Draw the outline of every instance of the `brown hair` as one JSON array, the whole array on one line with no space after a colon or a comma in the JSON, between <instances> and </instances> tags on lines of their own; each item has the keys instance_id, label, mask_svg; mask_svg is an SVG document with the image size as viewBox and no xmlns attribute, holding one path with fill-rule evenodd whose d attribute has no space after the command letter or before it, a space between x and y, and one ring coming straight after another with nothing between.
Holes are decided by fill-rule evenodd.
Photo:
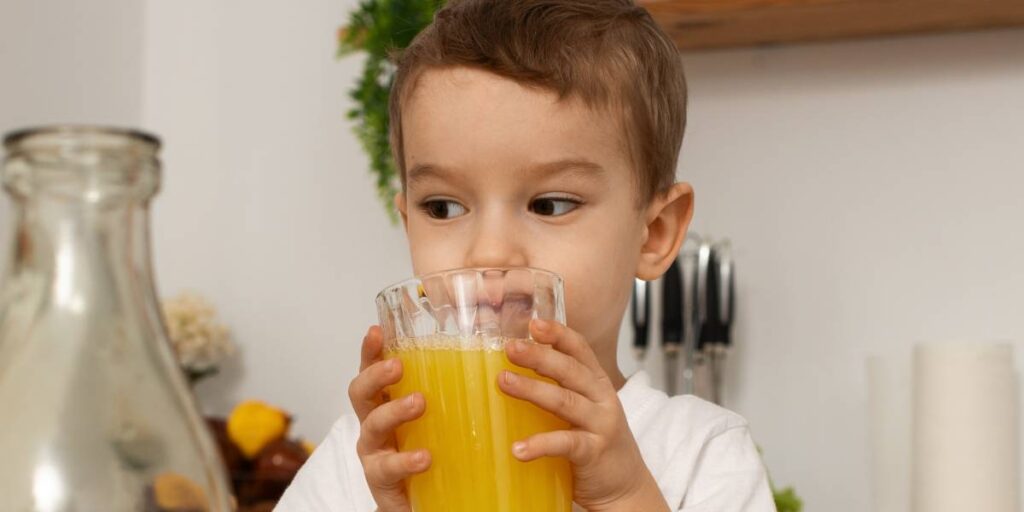
<instances>
[{"instance_id":1,"label":"brown hair","mask_svg":"<svg viewBox=\"0 0 1024 512\"><path fill-rule=\"evenodd\" d=\"M393 155L405 185L405 171L401 117L402 102L415 86L416 79L425 69L464 66L484 70L516 81L556 92L561 98L578 97L590 107L619 111L627 147L637 171L637 190L643 203L668 189L675 180L675 170L685 128L686 88L682 66L675 46L644 9L635 5L632 0L452 0L396 59L397 67L390 100L390 133Z\"/></svg>"}]
</instances>

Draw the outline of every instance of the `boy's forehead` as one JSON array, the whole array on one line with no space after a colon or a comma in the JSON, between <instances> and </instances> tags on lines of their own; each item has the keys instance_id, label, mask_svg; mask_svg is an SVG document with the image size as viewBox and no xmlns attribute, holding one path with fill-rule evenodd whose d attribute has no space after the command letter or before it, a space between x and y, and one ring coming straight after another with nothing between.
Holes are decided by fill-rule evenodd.
<instances>
[{"instance_id":1,"label":"boy's forehead","mask_svg":"<svg viewBox=\"0 0 1024 512\"><path fill-rule=\"evenodd\" d=\"M425 70L414 83L403 106L403 118L423 113L433 116L445 115L439 121L463 114L467 119L478 118L482 121L488 116L518 117L525 118L542 114L550 115L558 113L564 119L590 114L589 110L581 109L577 112L577 101L571 99L560 100L555 92L527 85L486 71L462 67L451 67Z\"/></svg>"},{"instance_id":2,"label":"boy's forehead","mask_svg":"<svg viewBox=\"0 0 1024 512\"><path fill-rule=\"evenodd\" d=\"M406 170L420 164L440 165L438 159L462 166L492 165L496 162L528 165L532 163L571 160L590 160L604 167L630 166L623 124L609 109L593 109L575 97L560 98L555 92L517 82L486 71L458 67L426 70L416 80L403 103L402 127Z\"/></svg>"}]
</instances>

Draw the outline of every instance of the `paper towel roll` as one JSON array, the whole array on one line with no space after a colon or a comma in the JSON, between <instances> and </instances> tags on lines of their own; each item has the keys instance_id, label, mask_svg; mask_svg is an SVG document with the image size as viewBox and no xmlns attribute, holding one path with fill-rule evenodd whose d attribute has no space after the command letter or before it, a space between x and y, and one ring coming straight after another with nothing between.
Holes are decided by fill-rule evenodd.
<instances>
[{"instance_id":1,"label":"paper towel roll","mask_svg":"<svg viewBox=\"0 0 1024 512\"><path fill-rule=\"evenodd\" d=\"M910 349L897 354L869 357L866 362L867 399L868 411L868 435L872 512L910 512L911 454L911 376Z\"/></svg>"},{"instance_id":2,"label":"paper towel roll","mask_svg":"<svg viewBox=\"0 0 1024 512\"><path fill-rule=\"evenodd\" d=\"M915 348L913 364L913 422L912 511L917 512L1019 512L1019 472L1018 389L1011 345L987 343L944 343L920 345Z\"/></svg>"}]
</instances>

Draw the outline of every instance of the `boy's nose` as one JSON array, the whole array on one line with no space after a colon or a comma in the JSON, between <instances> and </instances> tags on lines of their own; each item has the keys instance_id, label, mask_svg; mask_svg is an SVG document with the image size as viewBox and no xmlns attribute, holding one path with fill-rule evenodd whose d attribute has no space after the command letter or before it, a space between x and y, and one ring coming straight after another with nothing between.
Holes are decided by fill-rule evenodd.
<instances>
[{"instance_id":1,"label":"boy's nose","mask_svg":"<svg viewBox=\"0 0 1024 512\"><path fill-rule=\"evenodd\" d=\"M530 265L520 238L510 224L496 226L492 225L480 227L475 235L466 258L466 267L491 268L524 267Z\"/></svg>"}]
</instances>

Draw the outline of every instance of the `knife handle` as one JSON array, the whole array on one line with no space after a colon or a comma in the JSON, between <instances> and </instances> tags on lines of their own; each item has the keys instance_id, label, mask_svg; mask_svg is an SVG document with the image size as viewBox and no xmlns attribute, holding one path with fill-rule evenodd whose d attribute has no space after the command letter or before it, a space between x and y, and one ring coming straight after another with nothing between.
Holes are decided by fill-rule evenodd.
<instances>
[{"instance_id":1,"label":"knife handle","mask_svg":"<svg viewBox=\"0 0 1024 512\"><path fill-rule=\"evenodd\" d=\"M698 298L703 302L701 309L702 311L697 344L698 351L703 351L709 344L721 341L720 303L719 298L720 291L719 286L719 270L716 252L709 246L705 262L700 270L703 278L703 296Z\"/></svg>"},{"instance_id":2,"label":"knife handle","mask_svg":"<svg viewBox=\"0 0 1024 512\"><path fill-rule=\"evenodd\" d=\"M634 283L632 307L631 306L634 331L634 347L639 359L642 359L646 351L648 345L651 304L651 298L650 283L640 279L636 279Z\"/></svg>"},{"instance_id":3,"label":"knife handle","mask_svg":"<svg viewBox=\"0 0 1024 512\"><path fill-rule=\"evenodd\" d=\"M684 287L682 273L680 269L680 262L677 258L670 266L663 277L662 296L662 313L661 320L663 344L666 350L678 350L684 338Z\"/></svg>"},{"instance_id":4,"label":"knife handle","mask_svg":"<svg viewBox=\"0 0 1024 512\"><path fill-rule=\"evenodd\" d=\"M718 299L719 309L718 313L719 339L725 346L730 346L732 342L731 335L731 328L736 316L735 309L735 268L732 256L731 245L726 239L715 246L715 261L717 268L719 294Z\"/></svg>"}]
</instances>

